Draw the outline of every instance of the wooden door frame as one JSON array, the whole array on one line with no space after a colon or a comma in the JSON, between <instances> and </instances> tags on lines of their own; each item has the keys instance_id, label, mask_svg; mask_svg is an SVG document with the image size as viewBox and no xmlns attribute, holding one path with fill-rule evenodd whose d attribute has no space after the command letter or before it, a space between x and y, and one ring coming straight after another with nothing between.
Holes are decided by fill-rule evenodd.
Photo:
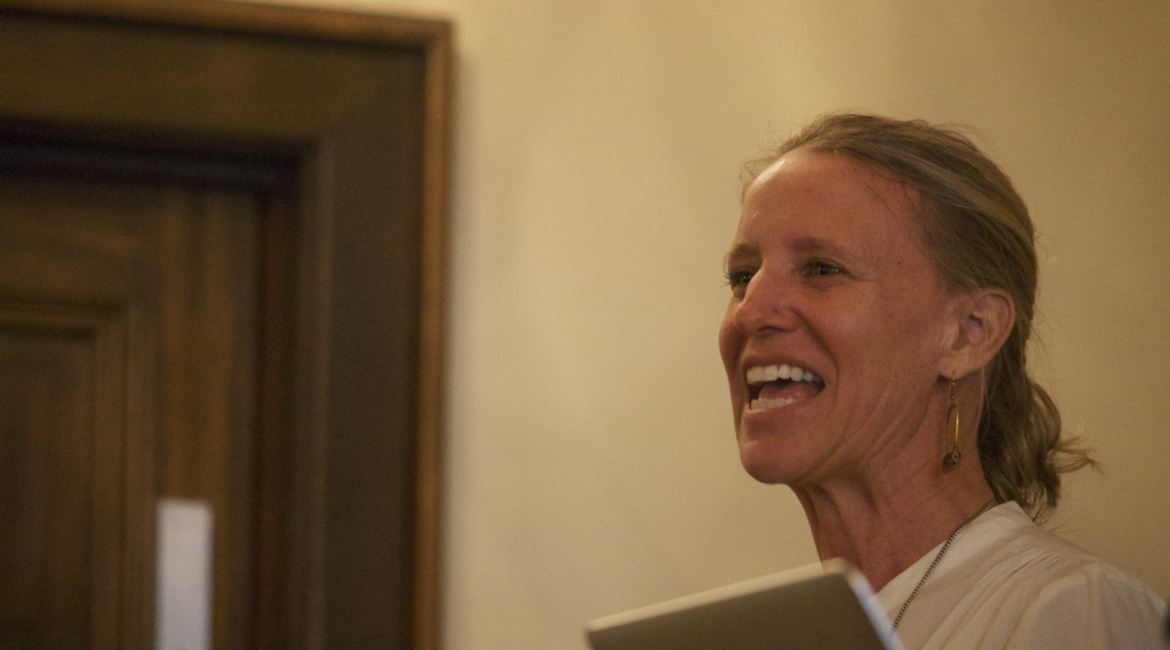
<instances>
[{"instance_id":1,"label":"wooden door frame","mask_svg":"<svg viewBox=\"0 0 1170 650\"><path fill-rule=\"evenodd\" d=\"M295 207L278 200L264 208L274 220L292 220L292 229L308 233L295 242L267 241L260 272L263 283L292 283L293 305L270 304L270 313L288 313L293 325L266 329L278 337L295 337L297 341L261 344L260 374L276 380L261 380L258 397L260 445L294 445L302 474L292 487L259 486L261 503L294 497L301 521L272 524L299 527L292 537L273 528L262 544L293 544L286 562L303 563L303 581L280 612L260 613L257 646L319 648L322 643L327 500L325 449L332 415L324 401L331 379L330 358L338 346L331 304L339 290L333 275L332 231L351 214L365 211L361 218L379 219L377 204L340 204L335 194L339 170L354 170L335 137L338 130L359 129L374 107L352 107L353 97L336 97L338 116L314 125L277 115L264 124L242 118L195 117L102 104L97 122L73 112L72 107L0 86L0 118L4 123L51 124L115 144L128 138L154 146L201 148L207 140L230 144L231 153L264 156L276 149L293 154L300 169ZM414 495L410 646L419 650L436 650L439 643L442 421L445 305L446 233L451 110L452 26L446 21L203 0L196 2L147 2L132 0L0 0L0 21L14 17L158 28L161 32L185 30L310 44L314 47L393 49L417 53L423 65L417 228L416 370L415 374ZM150 622L124 617L126 647L146 647ZM130 512L128 534L153 539L151 514ZM149 464L150 448L127 452ZM299 410L294 418L282 412L292 401ZM135 475L127 480L148 485L152 478ZM348 112L365 116L346 126ZM275 631L292 623L300 632ZM141 568L142 581L151 577L150 568ZM292 263L298 270L290 277L286 272ZM349 140L362 137L347 131Z\"/></svg>"}]
</instances>

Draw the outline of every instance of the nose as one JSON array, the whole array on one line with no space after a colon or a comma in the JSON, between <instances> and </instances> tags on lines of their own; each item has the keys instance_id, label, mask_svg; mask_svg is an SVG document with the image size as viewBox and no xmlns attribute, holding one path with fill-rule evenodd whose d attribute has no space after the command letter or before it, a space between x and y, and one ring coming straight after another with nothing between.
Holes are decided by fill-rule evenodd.
<instances>
[{"instance_id":1,"label":"nose","mask_svg":"<svg viewBox=\"0 0 1170 650\"><path fill-rule=\"evenodd\" d=\"M793 308L796 289L782 273L761 268L748 283L743 296L735 310L734 325L743 334L765 333L769 331L789 331L797 327L798 319Z\"/></svg>"}]
</instances>

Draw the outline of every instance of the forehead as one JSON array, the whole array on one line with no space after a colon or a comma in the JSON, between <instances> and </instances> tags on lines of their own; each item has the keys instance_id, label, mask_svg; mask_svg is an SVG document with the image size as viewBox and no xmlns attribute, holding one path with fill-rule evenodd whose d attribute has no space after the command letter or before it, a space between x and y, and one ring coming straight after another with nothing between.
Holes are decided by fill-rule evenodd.
<instances>
[{"instance_id":1,"label":"forehead","mask_svg":"<svg viewBox=\"0 0 1170 650\"><path fill-rule=\"evenodd\" d=\"M748 188L736 237L735 246L762 245L764 240L783 239L788 246L810 247L819 244L851 247L856 254L869 253L875 255L891 246L922 248L917 219L914 193L883 170L844 155L797 150L786 154L760 174Z\"/></svg>"}]
</instances>

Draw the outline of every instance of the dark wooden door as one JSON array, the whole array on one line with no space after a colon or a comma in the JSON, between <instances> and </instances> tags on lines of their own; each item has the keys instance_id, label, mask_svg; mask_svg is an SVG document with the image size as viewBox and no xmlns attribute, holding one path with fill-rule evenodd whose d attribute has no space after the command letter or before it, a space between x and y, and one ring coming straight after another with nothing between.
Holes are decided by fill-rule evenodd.
<instances>
[{"instance_id":1,"label":"dark wooden door","mask_svg":"<svg viewBox=\"0 0 1170 650\"><path fill-rule=\"evenodd\" d=\"M257 196L244 191L8 175L0 176L0 409L0 617L4 647L57 648L115 647L117 626L132 605L121 600L122 591L149 592L120 570L121 556L151 558L150 535L127 533L125 470L128 462L156 476L158 495L203 500L215 513L213 632L220 648L251 647L256 603L254 535L257 512L257 443L258 237L261 221ZM134 389L141 409L127 428L123 394ZM139 528L150 513L138 512Z\"/></svg>"},{"instance_id":2,"label":"dark wooden door","mask_svg":"<svg viewBox=\"0 0 1170 650\"><path fill-rule=\"evenodd\" d=\"M146 648L154 645L156 504L163 497L199 498L214 510L214 648L437 648L439 436L448 25L438 22L218 3L161 3L0 0L0 648Z\"/></svg>"}]
</instances>

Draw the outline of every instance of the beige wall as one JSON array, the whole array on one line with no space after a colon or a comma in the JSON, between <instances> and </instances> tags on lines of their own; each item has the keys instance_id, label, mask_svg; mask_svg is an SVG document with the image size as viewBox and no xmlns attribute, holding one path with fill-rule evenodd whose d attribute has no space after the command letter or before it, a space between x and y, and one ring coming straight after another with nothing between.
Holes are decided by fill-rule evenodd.
<instances>
[{"instance_id":1,"label":"beige wall","mask_svg":"<svg viewBox=\"0 0 1170 650\"><path fill-rule=\"evenodd\" d=\"M1093 439L1105 472L1072 477L1055 524L1061 533L1151 582L1164 597L1170 594L1170 106L1170 7L1165 1L691 0L304 0L316 4L373 11L415 11L455 20L459 55L452 254L445 627L448 648L462 650L582 648L581 624L592 617L816 560L803 516L786 488L756 486L739 468L714 334L726 301L720 263L737 215L738 167L764 144L822 112L848 108L976 126L980 143L1005 167L1028 202L1041 233L1042 274L1037 369L1063 407L1067 423Z\"/></svg>"}]
</instances>

